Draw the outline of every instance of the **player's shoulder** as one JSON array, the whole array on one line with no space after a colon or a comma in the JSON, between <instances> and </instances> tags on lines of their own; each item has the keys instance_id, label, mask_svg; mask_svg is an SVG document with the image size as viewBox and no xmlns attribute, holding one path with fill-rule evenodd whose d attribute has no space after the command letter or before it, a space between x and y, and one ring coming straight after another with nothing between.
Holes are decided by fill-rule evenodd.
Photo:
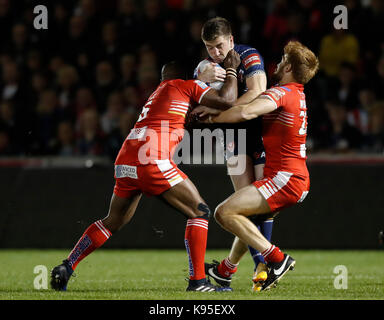
<instances>
[{"instance_id":1,"label":"player's shoulder","mask_svg":"<svg viewBox=\"0 0 384 320\"><path fill-rule=\"evenodd\" d=\"M258 51L258 50L253 47L245 45L239 44L235 44L234 49L240 56L242 68L244 68L245 76L247 77L251 77L257 73L264 72L265 72L263 59L261 55Z\"/></svg>"},{"instance_id":2,"label":"player's shoulder","mask_svg":"<svg viewBox=\"0 0 384 320\"><path fill-rule=\"evenodd\" d=\"M168 80L167 83L169 85L181 85L185 83L187 81L183 79L171 79L173 80Z\"/></svg>"},{"instance_id":3,"label":"player's shoulder","mask_svg":"<svg viewBox=\"0 0 384 320\"><path fill-rule=\"evenodd\" d=\"M281 90L282 90L287 93L292 94L299 94L303 93L304 87L302 84L294 82L292 82L287 84L276 86Z\"/></svg>"},{"instance_id":4,"label":"player's shoulder","mask_svg":"<svg viewBox=\"0 0 384 320\"><path fill-rule=\"evenodd\" d=\"M283 105L294 103L296 106L296 101L299 99L303 99L303 97L305 97L303 93L303 85L296 83L287 83L289 84L280 85L276 85L271 87L262 93L262 97L272 98L275 102L279 101L283 101L286 103ZM285 99L283 100L280 99Z\"/></svg>"},{"instance_id":5,"label":"player's shoulder","mask_svg":"<svg viewBox=\"0 0 384 320\"><path fill-rule=\"evenodd\" d=\"M241 59L243 59L249 56L249 55L256 54L260 56L261 59L261 57L260 52L255 48L251 46L242 44L235 44L234 46L234 50L239 54Z\"/></svg>"},{"instance_id":6,"label":"player's shoulder","mask_svg":"<svg viewBox=\"0 0 384 320\"><path fill-rule=\"evenodd\" d=\"M197 86L204 90L208 88L210 88L208 87L210 86L205 83L197 79L193 79L191 80L187 80L191 86Z\"/></svg>"},{"instance_id":7,"label":"player's shoulder","mask_svg":"<svg viewBox=\"0 0 384 320\"><path fill-rule=\"evenodd\" d=\"M275 100L278 100L283 97L286 93L292 91L288 88L285 88L285 90L282 86L276 85L269 88L260 95L264 96L268 96L271 97Z\"/></svg>"},{"instance_id":8,"label":"player's shoulder","mask_svg":"<svg viewBox=\"0 0 384 320\"><path fill-rule=\"evenodd\" d=\"M201 81L197 79L190 79L186 80L180 79L174 79L176 80L171 80L169 83L174 86L180 89L192 89L196 87L200 87L201 89L205 89L209 87L208 85Z\"/></svg>"}]
</instances>

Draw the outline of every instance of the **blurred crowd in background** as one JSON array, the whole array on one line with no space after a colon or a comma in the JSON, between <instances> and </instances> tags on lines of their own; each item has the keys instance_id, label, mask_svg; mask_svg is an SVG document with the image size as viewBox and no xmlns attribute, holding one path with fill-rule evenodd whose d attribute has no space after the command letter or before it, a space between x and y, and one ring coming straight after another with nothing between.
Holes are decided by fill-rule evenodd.
<instances>
[{"instance_id":1,"label":"blurred crowd in background","mask_svg":"<svg viewBox=\"0 0 384 320\"><path fill-rule=\"evenodd\" d=\"M263 56L267 75L271 74L281 57L283 46L290 40L299 40L313 50L320 59L320 73L305 87L309 117L308 152L350 153L354 152L383 153L384 135L384 0L349 0L336 2L315 0L273 0L269 1L243 0L70 0L55 1L0 0L0 156L34 156L47 155L68 156L89 155L115 157L126 136L135 123L145 101L159 83L161 64L174 59L183 60L192 76L194 67L207 55L200 37L201 27L207 19L217 16L226 17L232 24L235 42L255 47ZM33 26L33 7L39 4L47 5L49 15L47 30L36 30ZM332 9L340 3L348 8L348 30L335 30L333 23L336 16Z\"/></svg>"}]
</instances>

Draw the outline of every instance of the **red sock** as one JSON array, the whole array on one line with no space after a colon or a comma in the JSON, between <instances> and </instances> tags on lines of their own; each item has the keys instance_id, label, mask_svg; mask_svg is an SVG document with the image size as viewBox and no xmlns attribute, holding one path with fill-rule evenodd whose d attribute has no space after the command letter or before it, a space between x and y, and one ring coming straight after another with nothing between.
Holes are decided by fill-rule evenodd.
<instances>
[{"instance_id":1,"label":"red sock","mask_svg":"<svg viewBox=\"0 0 384 320\"><path fill-rule=\"evenodd\" d=\"M273 245L271 245L271 247L261 253L264 258L265 262L269 263L270 262L280 262L284 259L284 255L282 251L277 247Z\"/></svg>"},{"instance_id":2,"label":"red sock","mask_svg":"<svg viewBox=\"0 0 384 320\"><path fill-rule=\"evenodd\" d=\"M227 277L231 277L237 270L237 268L238 264L234 264L229 261L229 258L225 258L220 264L218 267L218 271L222 276Z\"/></svg>"},{"instance_id":3,"label":"red sock","mask_svg":"<svg viewBox=\"0 0 384 320\"><path fill-rule=\"evenodd\" d=\"M208 228L208 221L204 219L200 218L194 218L189 220L188 218L185 233L185 240L184 240L189 259L189 276L190 280L199 280L205 278L204 262L206 249L207 238Z\"/></svg>"},{"instance_id":4,"label":"red sock","mask_svg":"<svg viewBox=\"0 0 384 320\"><path fill-rule=\"evenodd\" d=\"M105 228L101 220L98 220L89 226L83 234L67 258L73 270L76 268L79 262L95 250L104 244L112 234L109 230Z\"/></svg>"}]
</instances>

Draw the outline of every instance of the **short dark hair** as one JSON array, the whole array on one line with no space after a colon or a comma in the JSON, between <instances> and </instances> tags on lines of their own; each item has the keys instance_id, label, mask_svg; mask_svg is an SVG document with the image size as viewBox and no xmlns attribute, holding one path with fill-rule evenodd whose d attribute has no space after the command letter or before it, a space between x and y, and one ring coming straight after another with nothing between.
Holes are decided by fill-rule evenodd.
<instances>
[{"instance_id":1,"label":"short dark hair","mask_svg":"<svg viewBox=\"0 0 384 320\"><path fill-rule=\"evenodd\" d=\"M205 22L202 28L201 37L204 41L212 41L216 39L217 37L222 36L228 36L232 35L232 29L230 24L228 20L224 18L220 17L215 17Z\"/></svg>"},{"instance_id":2,"label":"short dark hair","mask_svg":"<svg viewBox=\"0 0 384 320\"><path fill-rule=\"evenodd\" d=\"M187 75L186 70L183 64L179 61L172 61L165 64L162 69L162 80L179 79L186 79Z\"/></svg>"}]
</instances>

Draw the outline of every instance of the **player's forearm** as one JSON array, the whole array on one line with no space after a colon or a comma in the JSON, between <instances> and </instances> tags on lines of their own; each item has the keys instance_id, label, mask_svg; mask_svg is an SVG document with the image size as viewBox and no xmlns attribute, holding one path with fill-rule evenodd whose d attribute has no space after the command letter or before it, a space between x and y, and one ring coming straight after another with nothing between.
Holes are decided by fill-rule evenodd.
<instances>
[{"instance_id":1,"label":"player's forearm","mask_svg":"<svg viewBox=\"0 0 384 320\"><path fill-rule=\"evenodd\" d=\"M262 92L261 90L253 89L251 89L246 92L237 99L236 104L237 105L243 104L247 104L251 102L259 96Z\"/></svg>"},{"instance_id":2,"label":"player's forearm","mask_svg":"<svg viewBox=\"0 0 384 320\"><path fill-rule=\"evenodd\" d=\"M223 99L223 105L219 105L215 108L222 110L226 110L231 107L232 107L236 100L237 100L238 92L237 77L233 76L233 72L230 76L227 72L227 76L224 83L223 87L218 92L219 96Z\"/></svg>"},{"instance_id":3,"label":"player's forearm","mask_svg":"<svg viewBox=\"0 0 384 320\"><path fill-rule=\"evenodd\" d=\"M267 81L265 73L258 73L253 76L249 78L246 78L246 83L248 90L243 94L239 97L235 104L237 105L244 104L248 104L255 100L260 94L266 90Z\"/></svg>"},{"instance_id":4,"label":"player's forearm","mask_svg":"<svg viewBox=\"0 0 384 320\"><path fill-rule=\"evenodd\" d=\"M237 105L227 110L222 112L218 115L214 116L210 116L210 121L208 122L215 123L235 123L242 122L248 120L244 116L245 105Z\"/></svg>"}]
</instances>

